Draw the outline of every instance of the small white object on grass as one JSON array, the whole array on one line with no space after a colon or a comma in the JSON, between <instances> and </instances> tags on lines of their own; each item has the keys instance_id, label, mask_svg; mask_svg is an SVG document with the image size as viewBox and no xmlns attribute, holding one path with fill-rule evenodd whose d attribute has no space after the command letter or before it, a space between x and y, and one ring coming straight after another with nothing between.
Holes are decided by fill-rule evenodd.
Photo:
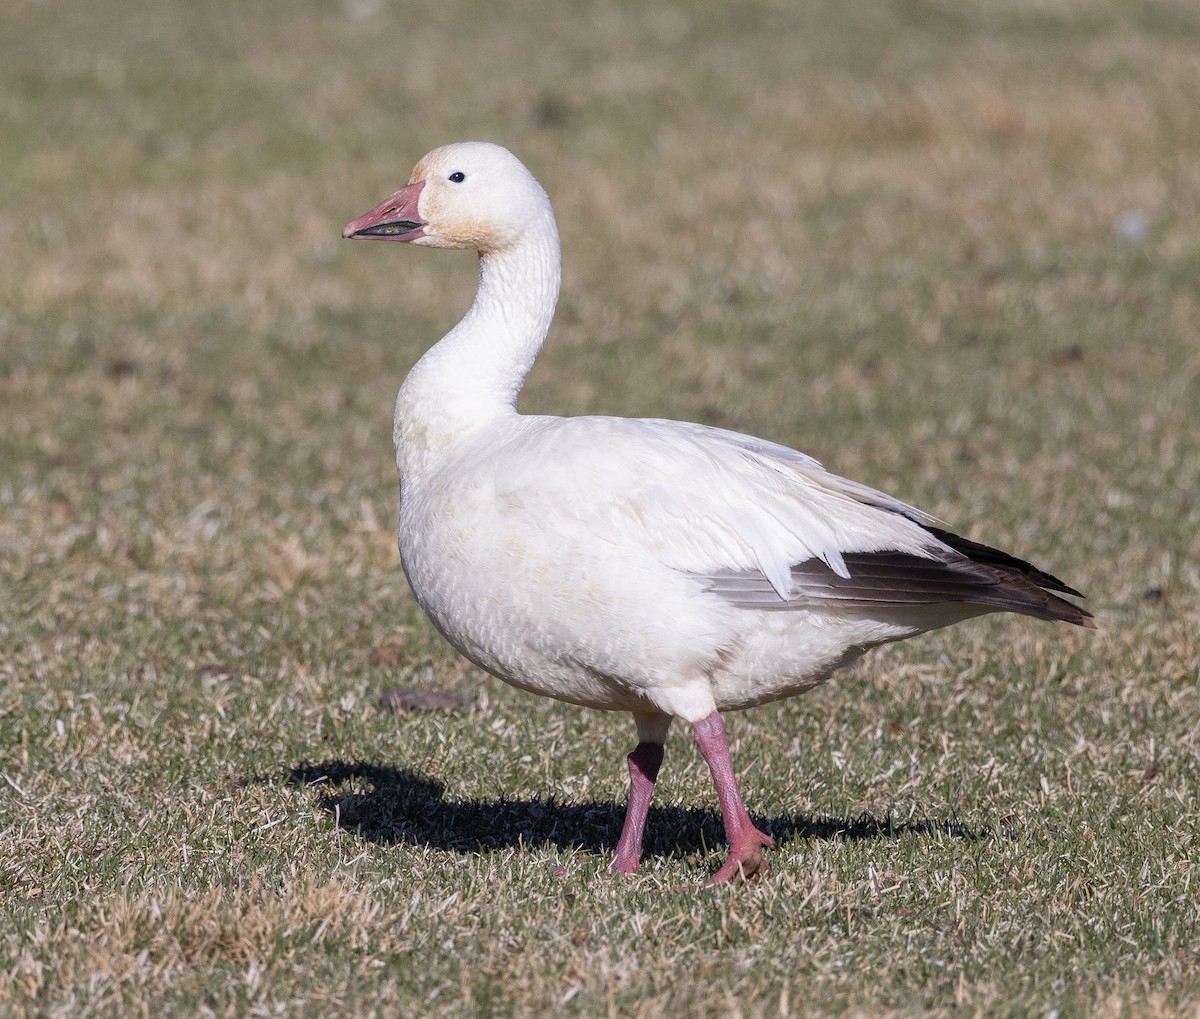
<instances>
[{"instance_id":1,"label":"small white object on grass","mask_svg":"<svg viewBox=\"0 0 1200 1019\"><path fill-rule=\"evenodd\" d=\"M1121 238L1130 242L1139 242L1145 239L1149 231L1149 220L1145 215L1137 212L1128 212L1119 216L1116 223L1116 231Z\"/></svg>"}]
</instances>

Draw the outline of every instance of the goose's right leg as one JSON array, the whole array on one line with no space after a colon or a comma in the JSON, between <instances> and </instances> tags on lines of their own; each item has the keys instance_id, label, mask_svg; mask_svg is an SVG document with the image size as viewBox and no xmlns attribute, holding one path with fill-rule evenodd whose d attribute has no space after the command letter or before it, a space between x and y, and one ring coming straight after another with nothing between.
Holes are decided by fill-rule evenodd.
<instances>
[{"instance_id":1,"label":"goose's right leg","mask_svg":"<svg viewBox=\"0 0 1200 1019\"><path fill-rule=\"evenodd\" d=\"M631 786L625 822L610 869L615 872L634 873L639 865L643 835L654 786L664 755L664 743L671 721L671 716L658 713L633 712L639 740L637 747L627 757Z\"/></svg>"}]
</instances>

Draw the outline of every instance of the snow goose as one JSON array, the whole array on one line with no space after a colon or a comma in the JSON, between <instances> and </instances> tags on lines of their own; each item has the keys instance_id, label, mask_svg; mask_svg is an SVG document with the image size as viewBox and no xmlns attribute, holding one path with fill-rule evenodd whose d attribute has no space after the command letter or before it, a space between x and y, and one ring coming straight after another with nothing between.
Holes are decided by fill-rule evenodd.
<instances>
[{"instance_id":1,"label":"snow goose","mask_svg":"<svg viewBox=\"0 0 1200 1019\"><path fill-rule=\"evenodd\" d=\"M477 251L480 268L476 299L458 325L421 357L399 390L393 432L400 480L399 551L414 596L446 640L473 662L510 685L577 705L632 713L639 742L627 758L631 785L626 817L610 869L629 873L638 867L646 818L671 719L684 719L712 774L728 838L729 855L709 883L758 875L772 839L752 824L734 777L722 713L804 693L871 648L999 609L1093 628L1090 613L1055 595L1079 593L1024 560L939 529L928 515L881 492L832 474L810 457L783 446L726 430L669 420L519 415L517 395L548 330L561 285L559 240L551 204L535 178L509 151L491 143L460 143L437 148L418 162L406 186L344 228L344 236Z\"/></svg>"}]
</instances>

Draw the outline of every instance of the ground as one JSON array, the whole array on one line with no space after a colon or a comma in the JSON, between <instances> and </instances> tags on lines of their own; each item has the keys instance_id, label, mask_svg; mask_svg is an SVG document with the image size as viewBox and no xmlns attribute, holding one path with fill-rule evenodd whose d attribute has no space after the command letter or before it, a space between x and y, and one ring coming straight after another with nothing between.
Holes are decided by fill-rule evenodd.
<instances>
[{"instance_id":1,"label":"ground","mask_svg":"<svg viewBox=\"0 0 1200 1019\"><path fill-rule=\"evenodd\" d=\"M0 983L0 1013L16 1015L1075 1015L1200 1015L1200 506L1200 14L1190 2L862 2L391 4L378 0L18 1L0 31ZM734 757L755 822L776 837L769 877L746 889L701 889L721 857L721 827L708 774L682 728L671 735L640 874L625 880L604 871L620 829L631 721L528 697L468 668L436 636L408 595L395 553L390 403L407 368L468 304L476 270L471 255L341 242L340 227L403 183L413 162L436 144L476 137L509 145L548 187L567 259L558 319L522 400L529 412L665 415L733 427L802 448L837 470L926 508L964 533L1029 557L1087 593L1098 632L995 617L880 651L810 696L731 717ZM457 711L383 710L382 694L405 687L464 696Z\"/></svg>"}]
</instances>

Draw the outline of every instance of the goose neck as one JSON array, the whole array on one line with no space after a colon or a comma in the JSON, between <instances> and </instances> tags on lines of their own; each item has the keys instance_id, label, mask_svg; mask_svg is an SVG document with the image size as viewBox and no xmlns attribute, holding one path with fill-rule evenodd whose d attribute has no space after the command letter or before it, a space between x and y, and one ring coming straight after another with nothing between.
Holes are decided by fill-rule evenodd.
<instances>
[{"instance_id":1,"label":"goose neck","mask_svg":"<svg viewBox=\"0 0 1200 1019\"><path fill-rule=\"evenodd\" d=\"M394 432L399 450L406 445L430 448L496 418L515 414L517 396L549 329L560 287L560 260L557 235L552 218L541 229L528 231L508 247L480 253L479 283L474 301L463 319L418 361L399 392Z\"/></svg>"}]
</instances>

